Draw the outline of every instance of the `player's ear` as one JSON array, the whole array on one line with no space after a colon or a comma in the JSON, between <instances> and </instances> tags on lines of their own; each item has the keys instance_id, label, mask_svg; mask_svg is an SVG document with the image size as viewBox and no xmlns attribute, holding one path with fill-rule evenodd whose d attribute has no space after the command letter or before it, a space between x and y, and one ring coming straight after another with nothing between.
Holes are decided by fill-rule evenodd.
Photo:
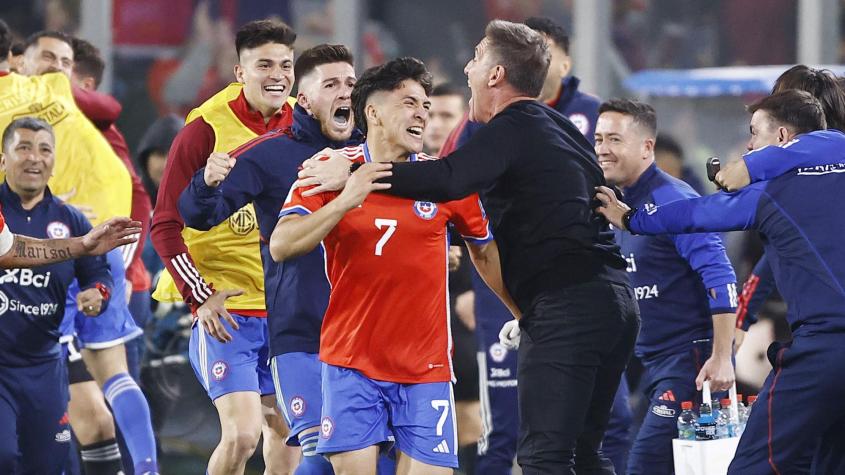
<instances>
[{"instance_id":1,"label":"player's ear","mask_svg":"<svg viewBox=\"0 0 845 475\"><path fill-rule=\"evenodd\" d=\"M297 104L304 109L310 114L308 115L313 115L310 110L310 106L309 102L307 98L302 92L298 92L296 99Z\"/></svg>"},{"instance_id":2,"label":"player's ear","mask_svg":"<svg viewBox=\"0 0 845 475\"><path fill-rule=\"evenodd\" d=\"M655 142L655 138L649 137L644 140L642 145L644 157L649 157L653 156Z\"/></svg>"},{"instance_id":3,"label":"player's ear","mask_svg":"<svg viewBox=\"0 0 845 475\"><path fill-rule=\"evenodd\" d=\"M0 171L1 171L5 172L6 168L6 154L0 152Z\"/></svg>"},{"instance_id":4,"label":"player's ear","mask_svg":"<svg viewBox=\"0 0 845 475\"><path fill-rule=\"evenodd\" d=\"M560 72L561 77L568 77L572 69L572 59L568 54L564 54L564 59L561 63Z\"/></svg>"},{"instance_id":5,"label":"player's ear","mask_svg":"<svg viewBox=\"0 0 845 475\"><path fill-rule=\"evenodd\" d=\"M790 132L786 127L780 126L777 131L778 139L778 144L781 145L787 143L790 139Z\"/></svg>"},{"instance_id":6,"label":"player's ear","mask_svg":"<svg viewBox=\"0 0 845 475\"><path fill-rule=\"evenodd\" d=\"M506 71L504 67L500 65L496 65L490 70L488 78L488 87L493 87L500 83L504 81L506 75Z\"/></svg>"},{"instance_id":7,"label":"player's ear","mask_svg":"<svg viewBox=\"0 0 845 475\"><path fill-rule=\"evenodd\" d=\"M234 74L237 82L244 84L244 69L239 63L234 65Z\"/></svg>"},{"instance_id":8,"label":"player's ear","mask_svg":"<svg viewBox=\"0 0 845 475\"><path fill-rule=\"evenodd\" d=\"M380 125L380 121L378 111L373 104L367 104L365 107L365 116L368 123L372 123L374 125Z\"/></svg>"}]
</instances>

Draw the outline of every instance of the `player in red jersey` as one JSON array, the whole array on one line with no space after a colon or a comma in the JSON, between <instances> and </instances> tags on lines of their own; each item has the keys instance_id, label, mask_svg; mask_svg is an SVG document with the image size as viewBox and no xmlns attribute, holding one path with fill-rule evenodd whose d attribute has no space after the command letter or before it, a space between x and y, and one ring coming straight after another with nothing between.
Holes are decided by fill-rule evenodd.
<instances>
[{"instance_id":1,"label":"player in red jersey","mask_svg":"<svg viewBox=\"0 0 845 475\"><path fill-rule=\"evenodd\" d=\"M418 153L422 150L422 135L428 116L431 77L419 59L400 58L366 71L353 89L352 99L356 122L368 136L365 144L340 151L350 160L360 164L343 191L302 197L303 187L292 191L284 206L270 243L272 257L278 262L307 252L323 242L332 290L322 329L320 357L323 362L323 408L318 452L328 456L337 473L375 473L378 449L394 437L398 451L397 474L445 474L458 465L454 416L447 280L448 222L463 235L479 273L515 313L519 313L503 286L498 252L477 194L446 203L430 203L369 192L386 187L373 181L389 174L379 162L430 160L435 158Z\"/></svg>"}]
</instances>

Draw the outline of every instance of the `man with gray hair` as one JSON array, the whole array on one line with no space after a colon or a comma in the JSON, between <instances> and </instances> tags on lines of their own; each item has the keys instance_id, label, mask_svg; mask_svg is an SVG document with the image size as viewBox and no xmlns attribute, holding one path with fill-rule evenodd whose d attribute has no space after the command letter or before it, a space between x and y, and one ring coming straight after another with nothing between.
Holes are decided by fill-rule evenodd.
<instances>
[{"instance_id":1,"label":"man with gray hair","mask_svg":"<svg viewBox=\"0 0 845 475\"><path fill-rule=\"evenodd\" d=\"M536 101L544 82L550 60L547 46L541 34L524 25L497 20L490 23L465 70L471 90L470 119L487 124L459 149L441 161L379 164L379 169L392 170L392 176L382 180L391 185L388 193L418 200L446 202L484 190L484 204L499 245L504 279L523 316L519 321L507 322L500 335L504 346L519 346L518 384L521 421L518 460L525 474L614 473L612 464L601 455L600 446L620 376L630 356L639 327L639 314L622 258L606 221L592 211L593 189L606 183L590 144L565 116ZM316 157L304 162L303 185L322 184L306 193L311 194L342 187L349 174L349 160L330 153L332 158L320 163Z\"/></svg>"}]
</instances>

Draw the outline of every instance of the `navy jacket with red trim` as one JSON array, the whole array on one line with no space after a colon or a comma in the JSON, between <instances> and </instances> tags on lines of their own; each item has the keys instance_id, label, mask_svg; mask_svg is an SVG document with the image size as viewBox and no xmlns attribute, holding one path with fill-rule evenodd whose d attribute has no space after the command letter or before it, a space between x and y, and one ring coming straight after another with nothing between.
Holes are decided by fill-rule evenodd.
<instances>
[{"instance_id":1,"label":"navy jacket with red trim","mask_svg":"<svg viewBox=\"0 0 845 475\"><path fill-rule=\"evenodd\" d=\"M349 142L340 143L332 142L322 134L319 122L297 105L294 110L293 124L289 130L274 130L248 142L230 155L237 161L224 181L216 188L206 186L204 179L204 167L198 170L178 201L178 208L186 224L196 229L207 230L223 221L249 202L254 204L261 237L261 251L265 277L265 288L271 351L273 355L295 352L317 353L319 349L320 328L328 301L329 285L325 272L324 256L320 247L305 255L276 264L270 256L268 243L277 222L279 212L297 176L301 163L326 147L339 148L360 143L362 137L357 131Z\"/></svg>"}]
</instances>

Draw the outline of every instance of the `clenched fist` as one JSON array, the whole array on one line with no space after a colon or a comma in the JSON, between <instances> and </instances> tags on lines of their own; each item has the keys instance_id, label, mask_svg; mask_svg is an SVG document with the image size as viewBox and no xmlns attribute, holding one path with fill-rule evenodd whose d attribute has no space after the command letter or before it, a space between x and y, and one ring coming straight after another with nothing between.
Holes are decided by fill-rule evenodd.
<instances>
[{"instance_id":1,"label":"clenched fist","mask_svg":"<svg viewBox=\"0 0 845 475\"><path fill-rule=\"evenodd\" d=\"M204 171L204 180L207 186L216 187L226 178L235 164L235 159L230 157L227 153L219 152L213 152L208 159Z\"/></svg>"}]
</instances>

